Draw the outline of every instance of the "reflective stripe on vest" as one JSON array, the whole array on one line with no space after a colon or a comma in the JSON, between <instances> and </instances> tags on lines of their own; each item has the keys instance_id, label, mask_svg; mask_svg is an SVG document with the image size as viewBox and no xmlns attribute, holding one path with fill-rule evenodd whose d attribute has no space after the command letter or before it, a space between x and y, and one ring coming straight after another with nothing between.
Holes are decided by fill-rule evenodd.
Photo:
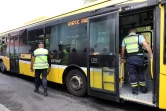
<instances>
[{"instance_id":1,"label":"reflective stripe on vest","mask_svg":"<svg viewBox=\"0 0 166 111\"><path fill-rule=\"evenodd\" d=\"M133 36L128 36L124 38L124 42L126 46L127 53L134 53L139 52L139 48L138 39L138 35L131 35Z\"/></svg>"},{"instance_id":2,"label":"reflective stripe on vest","mask_svg":"<svg viewBox=\"0 0 166 111\"><path fill-rule=\"evenodd\" d=\"M43 69L48 68L48 62L47 58L48 54L48 50L41 48L39 48L34 51L35 60L33 68L36 69Z\"/></svg>"}]
</instances>

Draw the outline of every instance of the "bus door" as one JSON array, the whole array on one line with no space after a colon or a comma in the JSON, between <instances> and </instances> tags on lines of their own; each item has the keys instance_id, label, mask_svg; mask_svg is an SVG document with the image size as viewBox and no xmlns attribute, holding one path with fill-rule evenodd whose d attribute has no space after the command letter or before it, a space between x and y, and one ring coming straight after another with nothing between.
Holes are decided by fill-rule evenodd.
<instances>
[{"instance_id":1,"label":"bus door","mask_svg":"<svg viewBox=\"0 0 166 111\"><path fill-rule=\"evenodd\" d=\"M114 13L110 13L102 15L89 18L88 25L88 36L89 42L88 67L88 91L89 95L95 96L111 100L119 101L119 52L119 13L117 12L112 12Z\"/></svg>"},{"instance_id":2,"label":"bus door","mask_svg":"<svg viewBox=\"0 0 166 111\"><path fill-rule=\"evenodd\" d=\"M19 73L19 58L18 54L19 42L19 37L10 37L10 47L9 51L10 57L10 68L11 72L18 73Z\"/></svg>"}]
</instances>

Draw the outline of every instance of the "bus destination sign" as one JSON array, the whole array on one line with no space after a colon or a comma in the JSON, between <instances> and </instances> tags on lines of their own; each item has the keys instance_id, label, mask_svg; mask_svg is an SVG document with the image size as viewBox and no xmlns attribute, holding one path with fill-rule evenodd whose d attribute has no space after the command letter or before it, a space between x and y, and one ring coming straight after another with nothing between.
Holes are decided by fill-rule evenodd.
<instances>
[{"instance_id":1,"label":"bus destination sign","mask_svg":"<svg viewBox=\"0 0 166 111\"><path fill-rule=\"evenodd\" d=\"M125 11L132 10L145 7L149 5L146 3L141 3L143 4L138 4L133 6L123 7L123 9L121 10Z\"/></svg>"},{"instance_id":2,"label":"bus destination sign","mask_svg":"<svg viewBox=\"0 0 166 111\"><path fill-rule=\"evenodd\" d=\"M86 18L82 18L84 19L76 20L75 20L68 22L68 26L72 26L81 24L86 23L87 23L88 19Z\"/></svg>"}]
</instances>

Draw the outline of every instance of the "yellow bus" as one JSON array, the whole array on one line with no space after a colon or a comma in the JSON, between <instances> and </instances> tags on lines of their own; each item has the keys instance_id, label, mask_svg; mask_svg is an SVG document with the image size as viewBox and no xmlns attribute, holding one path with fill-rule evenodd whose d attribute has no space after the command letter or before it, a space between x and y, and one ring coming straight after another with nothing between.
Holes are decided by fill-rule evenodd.
<instances>
[{"instance_id":1,"label":"yellow bus","mask_svg":"<svg viewBox=\"0 0 166 111\"><path fill-rule=\"evenodd\" d=\"M97 97L119 102L122 100L126 100L152 106L153 107L157 107L161 109L166 109L166 86L165 88L166 80L166 43L165 28L166 24L165 19L165 6L166 0L105 0L101 1L98 1L75 10L47 19L30 23L22 27L2 33L0 36L0 66L1 72L9 71L17 74L21 74L34 77L34 73L30 72L30 66L31 54L37 47L37 42L42 40L45 44L45 47L50 51L51 65L51 70L47 78L49 81L66 85L68 91L73 95L78 96L82 96L86 94ZM120 64L120 52L122 39L127 35L127 31L130 25L135 25L138 34L143 34L153 51L154 56L153 60L149 60L149 55L145 49L144 54L144 60L148 65L145 71L148 89L148 91L145 95L140 93L136 96L132 96L131 89L127 72L126 63Z\"/></svg>"}]
</instances>

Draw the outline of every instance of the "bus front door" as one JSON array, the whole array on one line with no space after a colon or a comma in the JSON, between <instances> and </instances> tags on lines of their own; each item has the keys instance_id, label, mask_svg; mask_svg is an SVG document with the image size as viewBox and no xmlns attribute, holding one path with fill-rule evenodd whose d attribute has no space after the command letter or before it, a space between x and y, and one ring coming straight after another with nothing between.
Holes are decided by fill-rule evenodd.
<instances>
[{"instance_id":1,"label":"bus front door","mask_svg":"<svg viewBox=\"0 0 166 111\"><path fill-rule=\"evenodd\" d=\"M111 100L119 101L119 52L119 34L118 36L119 30L119 13L117 12L112 12L114 13L110 13L98 16L92 17L88 19L88 37L89 41L88 68L88 94L90 95L99 97Z\"/></svg>"}]
</instances>

